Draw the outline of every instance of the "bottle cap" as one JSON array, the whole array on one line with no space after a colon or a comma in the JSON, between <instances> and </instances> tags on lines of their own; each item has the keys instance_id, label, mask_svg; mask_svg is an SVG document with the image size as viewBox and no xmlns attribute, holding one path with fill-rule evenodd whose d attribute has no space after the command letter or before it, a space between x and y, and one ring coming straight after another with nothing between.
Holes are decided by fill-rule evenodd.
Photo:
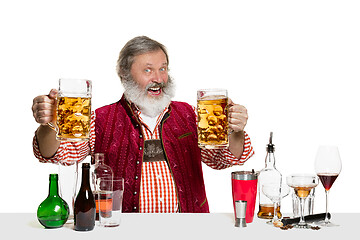
<instances>
[{"instance_id":1,"label":"bottle cap","mask_svg":"<svg viewBox=\"0 0 360 240\"><path fill-rule=\"evenodd\" d=\"M82 163L82 168L90 168L90 164L88 163Z\"/></svg>"},{"instance_id":2,"label":"bottle cap","mask_svg":"<svg viewBox=\"0 0 360 240\"><path fill-rule=\"evenodd\" d=\"M275 149L275 145L272 143L273 133L274 132L270 132L269 144L268 144L266 148L267 152L271 153L269 152L273 153Z\"/></svg>"}]
</instances>

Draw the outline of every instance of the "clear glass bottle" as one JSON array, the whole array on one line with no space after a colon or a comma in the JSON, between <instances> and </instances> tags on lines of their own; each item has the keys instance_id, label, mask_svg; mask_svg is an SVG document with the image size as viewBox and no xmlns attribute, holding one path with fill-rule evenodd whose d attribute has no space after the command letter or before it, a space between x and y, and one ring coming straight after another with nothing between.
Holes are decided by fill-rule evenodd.
<instances>
[{"instance_id":1,"label":"clear glass bottle","mask_svg":"<svg viewBox=\"0 0 360 240\"><path fill-rule=\"evenodd\" d=\"M95 153L95 164L94 169L93 180L96 186L96 180L99 178L113 178L113 172L110 166L109 166L104 163L105 157L104 158L104 153Z\"/></svg>"},{"instance_id":2,"label":"clear glass bottle","mask_svg":"<svg viewBox=\"0 0 360 240\"><path fill-rule=\"evenodd\" d=\"M98 179L102 178L113 179L113 172L110 166L106 165L104 162L105 160L104 153L95 153L95 161L93 161L94 165L94 168L92 176L92 183L94 187L94 191L93 193L95 197L96 207L96 220L99 220L99 201L98 196L99 198L99 192Z\"/></svg>"},{"instance_id":3,"label":"clear glass bottle","mask_svg":"<svg viewBox=\"0 0 360 240\"><path fill-rule=\"evenodd\" d=\"M58 174L49 174L49 192L48 196L39 206L37 212L37 217L40 223L46 228L58 228L63 226L66 222L69 216L69 208L67 203L59 196L58 183Z\"/></svg>"},{"instance_id":4,"label":"clear glass bottle","mask_svg":"<svg viewBox=\"0 0 360 240\"><path fill-rule=\"evenodd\" d=\"M93 230L95 225L95 221L96 209L95 200L90 184L90 163L82 163L82 180L80 189L75 201L74 208L74 229L78 231L88 231Z\"/></svg>"},{"instance_id":5,"label":"clear glass bottle","mask_svg":"<svg viewBox=\"0 0 360 240\"><path fill-rule=\"evenodd\" d=\"M276 169L275 162L275 155L274 157L275 146L272 142L273 134L271 131L270 136L269 143L266 148L267 152L265 163L265 167L259 172L258 181L259 204L259 210L258 215L257 213L258 218L268 219L272 219L274 214L274 207L273 203L270 199L266 197L262 191L262 185L265 183L281 183L282 177L281 173ZM281 217L280 204L277 209L277 214L280 219Z\"/></svg>"}]
</instances>

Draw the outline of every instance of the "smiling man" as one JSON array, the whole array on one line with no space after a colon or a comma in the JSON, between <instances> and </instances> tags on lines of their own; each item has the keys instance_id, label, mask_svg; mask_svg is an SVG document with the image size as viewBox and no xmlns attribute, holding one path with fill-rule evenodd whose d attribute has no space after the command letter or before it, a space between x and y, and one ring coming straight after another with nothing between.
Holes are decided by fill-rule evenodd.
<instances>
[{"instance_id":1,"label":"smiling man","mask_svg":"<svg viewBox=\"0 0 360 240\"><path fill-rule=\"evenodd\" d=\"M91 137L89 142L82 143L72 142L58 142L55 138L55 132L47 126L48 122L53 121L53 114L55 107L56 90L51 90L50 94L36 97L32 106L34 118L40 125L35 134L33 146L35 156L42 162L49 162L67 164L71 164L75 161L81 161L90 154L99 153L105 153L105 162L113 169L114 175L125 178L125 186L123 202L123 212L209 212L202 172L202 162L215 169L222 169L235 165L243 165L254 153L248 136L244 130L248 118L246 108L229 100L229 128L233 131L229 138L229 148L220 150L206 150L198 148L197 139L197 129L195 108L184 102L171 101L174 95L174 83L168 72L169 59L165 47L158 42L144 36L132 38L121 50L117 64L117 71L125 90L123 95L118 102L99 108L92 114L91 131Z\"/></svg>"}]
</instances>

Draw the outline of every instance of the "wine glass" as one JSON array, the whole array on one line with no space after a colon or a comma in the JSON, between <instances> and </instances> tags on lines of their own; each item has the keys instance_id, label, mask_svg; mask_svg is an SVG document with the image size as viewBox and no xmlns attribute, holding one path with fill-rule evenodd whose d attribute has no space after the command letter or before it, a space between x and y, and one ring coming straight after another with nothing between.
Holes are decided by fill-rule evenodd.
<instances>
[{"instance_id":1,"label":"wine glass","mask_svg":"<svg viewBox=\"0 0 360 240\"><path fill-rule=\"evenodd\" d=\"M311 226L305 222L304 215L304 203L306 199L309 195L312 189L317 186L319 181L317 176L315 175L295 174L287 177L287 183L290 187L294 188L296 196L299 198L300 202L300 219L299 223L293 225L296 227L299 228L310 228Z\"/></svg>"},{"instance_id":2,"label":"wine glass","mask_svg":"<svg viewBox=\"0 0 360 240\"><path fill-rule=\"evenodd\" d=\"M77 193L80 187L81 179L79 179L80 175L78 173L79 164L76 160L73 164L69 164L69 163L64 161L60 161L58 164L59 186L59 193L62 198L68 203L70 212L69 213L69 217L67 221L67 223L73 223L74 219L74 204Z\"/></svg>"},{"instance_id":3,"label":"wine glass","mask_svg":"<svg viewBox=\"0 0 360 240\"><path fill-rule=\"evenodd\" d=\"M266 223L270 224L273 224L279 220L277 212L277 209L280 205L281 199L285 197L289 194L289 188L287 185L278 183L268 183L263 185L262 186L262 190L266 197L267 197L273 202L274 210L274 214L272 220L271 220Z\"/></svg>"},{"instance_id":4,"label":"wine glass","mask_svg":"<svg viewBox=\"0 0 360 240\"><path fill-rule=\"evenodd\" d=\"M315 160L315 171L322 183L325 189L326 197L326 213L324 222L320 223L321 226L332 227L337 225L330 222L328 216L328 197L329 191L341 171L342 165L339 152L337 146L319 146Z\"/></svg>"}]
</instances>

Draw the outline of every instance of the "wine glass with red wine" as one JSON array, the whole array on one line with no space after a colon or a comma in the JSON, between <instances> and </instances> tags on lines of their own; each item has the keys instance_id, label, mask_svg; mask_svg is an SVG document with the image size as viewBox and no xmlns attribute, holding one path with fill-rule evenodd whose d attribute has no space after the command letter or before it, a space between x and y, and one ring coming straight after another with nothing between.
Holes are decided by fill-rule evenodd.
<instances>
[{"instance_id":1,"label":"wine glass with red wine","mask_svg":"<svg viewBox=\"0 0 360 240\"><path fill-rule=\"evenodd\" d=\"M329 221L328 214L328 199L329 191L335 181L340 173L342 168L341 160L338 148L335 146L320 146L318 149L315 161L315 170L317 174L325 189L326 197L326 216L324 221L320 225L328 227L339 226L334 224Z\"/></svg>"}]
</instances>

